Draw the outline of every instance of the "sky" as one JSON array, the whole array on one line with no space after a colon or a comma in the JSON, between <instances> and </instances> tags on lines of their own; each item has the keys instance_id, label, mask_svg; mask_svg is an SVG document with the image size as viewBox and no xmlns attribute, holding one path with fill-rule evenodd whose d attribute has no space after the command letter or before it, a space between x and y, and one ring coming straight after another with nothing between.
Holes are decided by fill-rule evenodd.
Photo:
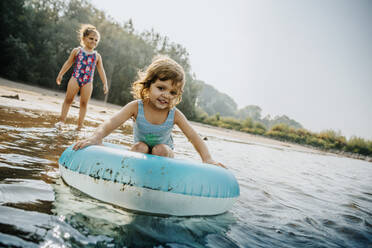
<instances>
[{"instance_id":1,"label":"sky","mask_svg":"<svg viewBox=\"0 0 372 248\"><path fill-rule=\"evenodd\" d=\"M104 11L121 24L131 18L135 29L140 32L153 29L162 35L169 37L170 41L181 44L189 53L191 68L197 79L201 80L233 98L240 108L249 105L259 105L262 110L262 117L269 114L273 117L277 115L286 115L302 124L306 129L316 132L332 129L347 137L356 136L372 140L372 1L368 0L212 0L138 0L134 1L124 0L90 0L94 6Z\"/></svg>"}]
</instances>

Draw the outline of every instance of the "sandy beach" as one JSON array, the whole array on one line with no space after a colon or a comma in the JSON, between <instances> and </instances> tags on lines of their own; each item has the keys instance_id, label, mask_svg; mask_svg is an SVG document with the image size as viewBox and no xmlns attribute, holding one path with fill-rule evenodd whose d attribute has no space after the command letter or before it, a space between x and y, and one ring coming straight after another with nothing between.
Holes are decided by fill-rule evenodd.
<instances>
[{"instance_id":1,"label":"sandy beach","mask_svg":"<svg viewBox=\"0 0 372 248\"><path fill-rule=\"evenodd\" d=\"M15 108L36 111L47 112L57 116L59 115L64 98L66 92L60 91L55 91L23 83L19 83L0 78L0 107L11 108ZM196 131L203 137L215 136L239 142L263 145L283 149L290 149L307 152L326 154L326 153L318 150L295 144L283 142L259 136L237 131L215 127L195 122L191 122ZM109 118L121 108L120 106L93 99L91 99L88 106L86 120L100 123ZM77 118L79 109L79 100L77 95L68 115L70 117Z\"/></svg>"}]
</instances>

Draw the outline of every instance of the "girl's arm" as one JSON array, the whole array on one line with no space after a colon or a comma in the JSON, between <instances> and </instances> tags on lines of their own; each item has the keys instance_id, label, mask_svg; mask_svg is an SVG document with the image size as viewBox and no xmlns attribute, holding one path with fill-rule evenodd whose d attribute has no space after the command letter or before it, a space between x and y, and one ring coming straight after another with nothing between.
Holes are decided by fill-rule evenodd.
<instances>
[{"instance_id":1,"label":"girl's arm","mask_svg":"<svg viewBox=\"0 0 372 248\"><path fill-rule=\"evenodd\" d=\"M114 130L125 122L130 118L136 115L138 109L138 105L137 101L132 101L123 107L121 110L108 120L107 120L98 127L92 137L79 141L74 145L73 149L76 150L86 147L86 146L100 144L102 143L102 139L109 134Z\"/></svg>"},{"instance_id":2,"label":"girl's arm","mask_svg":"<svg viewBox=\"0 0 372 248\"><path fill-rule=\"evenodd\" d=\"M63 75L67 72L74 62L76 55L79 50L79 48L74 48L71 53L69 57L64 64L61 69L57 77L56 81L57 85L60 85L62 80Z\"/></svg>"},{"instance_id":3,"label":"girl's arm","mask_svg":"<svg viewBox=\"0 0 372 248\"><path fill-rule=\"evenodd\" d=\"M98 56L97 63L97 69L99 73L103 86L104 94L107 94L108 91L107 80L105 72L103 65L103 63L101 55L97 53L97 58Z\"/></svg>"},{"instance_id":4,"label":"girl's arm","mask_svg":"<svg viewBox=\"0 0 372 248\"><path fill-rule=\"evenodd\" d=\"M176 108L175 115L175 121L174 119L175 124L179 127L194 147L199 154L203 162L206 163L212 164L226 168L223 164L220 163L213 160L206 145L200 137L192 127L184 115L177 109Z\"/></svg>"}]
</instances>

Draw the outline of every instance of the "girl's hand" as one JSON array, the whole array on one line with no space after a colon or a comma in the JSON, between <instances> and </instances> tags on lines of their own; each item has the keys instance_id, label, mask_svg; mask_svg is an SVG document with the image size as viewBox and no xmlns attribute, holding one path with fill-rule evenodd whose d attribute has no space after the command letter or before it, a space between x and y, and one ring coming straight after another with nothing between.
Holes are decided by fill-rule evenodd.
<instances>
[{"instance_id":1,"label":"girl's hand","mask_svg":"<svg viewBox=\"0 0 372 248\"><path fill-rule=\"evenodd\" d=\"M104 94L107 94L108 92L108 88L107 84L108 83L104 84L103 88Z\"/></svg>"},{"instance_id":2,"label":"girl's hand","mask_svg":"<svg viewBox=\"0 0 372 248\"><path fill-rule=\"evenodd\" d=\"M58 76L56 80L57 85L60 85L62 80L62 76Z\"/></svg>"},{"instance_id":3,"label":"girl's hand","mask_svg":"<svg viewBox=\"0 0 372 248\"><path fill-rule=\"evenodd\" d=\"M81 149L87 146L94 145L102 144L102 139L98 139L94 137L90 137L92 138L89 138L79 141L74 145L73 150L76 150Z\"/></svg>"},{"instance_id":4,"label":"girl's hand","mask_svg":"<svg viewBox=\"0 0 372 248\"><path fill-rule=\"evenodd\" d=\"M209 159L202 162L206 163L211 164L222 167L223 168L227 169L227 167L221 163L219 162L217 162L212 159Z\"/></svg>"}]
</instances>

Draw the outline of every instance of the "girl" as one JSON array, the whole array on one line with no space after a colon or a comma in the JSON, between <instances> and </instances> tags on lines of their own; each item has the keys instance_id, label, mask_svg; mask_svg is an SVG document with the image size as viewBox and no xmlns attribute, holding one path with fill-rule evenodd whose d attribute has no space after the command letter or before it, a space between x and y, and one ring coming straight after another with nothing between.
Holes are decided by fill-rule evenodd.
<instances>
[{"instance_id":1,"label":"girl","mask_svg":"<svg viewBox=\"0 0 372 248\"><path fill-rule=\"evenodd\" d=\"M131 149L132 151L174 158L173 145L173 140L171 135L173 124L176 124L183 132L193 145L199 154L203 162L220 166L226 168L224 165L213 160L206 145L189 123L186 118L175 106L180 102L185 82L185 77L184 72L181 66L173 60L165 56L157 56L152 62L145 72L138 72L138 80L133 83L132 88L132 94L136 100L129 103L110 119L106 121L98 127L94 135L91 137L76 143L73 148L75 150L88 146L102 143L102 139L130 118L134 119L133 129L134 133L134 144Z\"/></svg>"},{"instance_id":2,"label":"girl","mask_svg":"<svg viewBox=\"0 0 372 248\"><path fill-rule=\"evenodd\" d=\"M82 128L86 113L87 104L91 96L93 85L92 85L95 68L97 64L99 74L103 85L104 95L108 92L106 75L103 66L101 55L93 50L98 44L100 38L100 34L94 26L87 24L81 26L79 33L81 47L74 48L69 57L62 67L56 79L57 85L60 85L63 76L74 63L74 68L73 73L68 83L65 99L62 107L60 120L56 125L58 128L63 123L65 123L67 114L76 94L80 91L80 106L78 124L77 130Z\"/></svg>"}]
</instances>

